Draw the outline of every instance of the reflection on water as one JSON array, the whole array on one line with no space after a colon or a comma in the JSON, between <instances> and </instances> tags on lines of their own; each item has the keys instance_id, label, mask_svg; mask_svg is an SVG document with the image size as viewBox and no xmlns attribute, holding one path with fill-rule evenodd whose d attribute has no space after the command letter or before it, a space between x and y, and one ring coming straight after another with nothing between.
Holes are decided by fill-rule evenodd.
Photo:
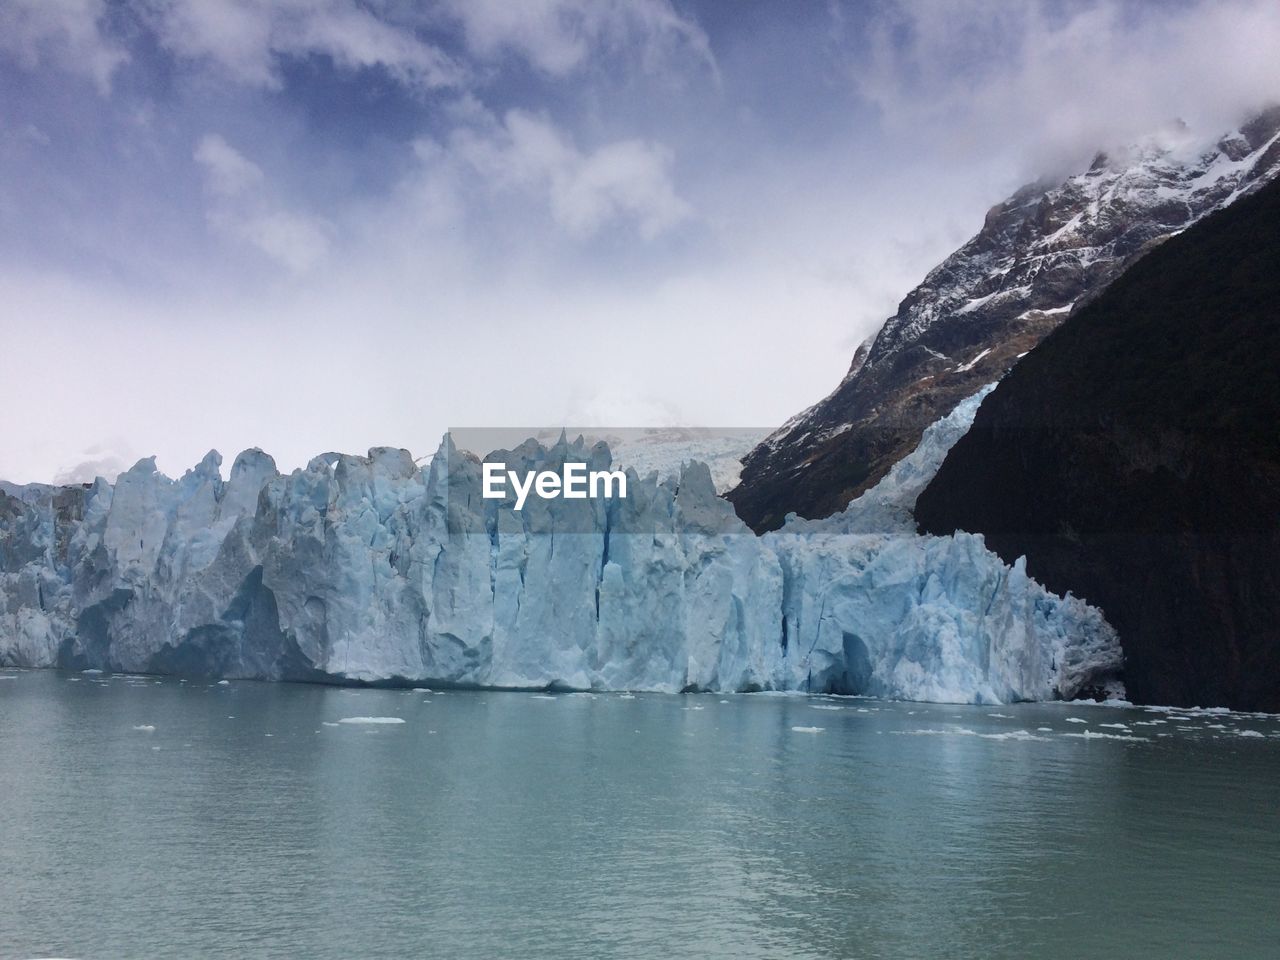
<instances>
[{"instance_id":1,"label":"reflection on water","mask_svg":"<svg viewBox=\"0 0 1280 960\"><path fill-rule=\"evenodd\" d=\"M1063 705L966 707L769 696L556 695L375 690L11 671L0 677L0 956L367 957L1079 957L1274 957L1280 931L1280 718Z\"/></svg>"}]
</instances>

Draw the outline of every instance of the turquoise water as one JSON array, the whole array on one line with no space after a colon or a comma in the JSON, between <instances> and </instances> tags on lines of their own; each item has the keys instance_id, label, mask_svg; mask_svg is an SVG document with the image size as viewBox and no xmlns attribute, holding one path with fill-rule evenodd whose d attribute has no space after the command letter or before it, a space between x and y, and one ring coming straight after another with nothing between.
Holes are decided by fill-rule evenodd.
<instances>
[{"instance_id":1,"label":"turquoise water","mask_svg":"<svg viewBox=\"0 0 1280 960\"><path fill-rule=\"evenodd\" d=\"M1280 718L1189 714L1057 704L991 708L771 696L555 695L377 690L9 671L0 682L0 957L887 957L1276 957L1280 940ZM401 719L404 723L342 723L360 717Z\"/></svg>"}]
</instances>

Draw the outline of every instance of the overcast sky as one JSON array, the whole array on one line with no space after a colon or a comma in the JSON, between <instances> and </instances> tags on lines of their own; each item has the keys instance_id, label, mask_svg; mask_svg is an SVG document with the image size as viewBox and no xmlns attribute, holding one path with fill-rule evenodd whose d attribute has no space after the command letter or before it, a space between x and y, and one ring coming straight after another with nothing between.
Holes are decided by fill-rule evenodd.
<instances>
[{"instance_id":1,"label":"overcast sky","mask_svg":"<svg viewBox=\"0 0 1280 960\"><path fill-rule=\"evenodd\" d=\"M1178 116L1211 137L1280 94L1280 5L1273 0L1038 2L678 2L674 0L0 0L0 477L21 482L109 474L147 454L176 476L208 451L262 446L287 470L324 451L394 445L429 454L447 426L540 424L774 426L827 393L843 375L853 352L932 266L977 230L986 209L1029 178L1078 169L1099 146L1134 138Z\"/></svg>"}]
</instances>

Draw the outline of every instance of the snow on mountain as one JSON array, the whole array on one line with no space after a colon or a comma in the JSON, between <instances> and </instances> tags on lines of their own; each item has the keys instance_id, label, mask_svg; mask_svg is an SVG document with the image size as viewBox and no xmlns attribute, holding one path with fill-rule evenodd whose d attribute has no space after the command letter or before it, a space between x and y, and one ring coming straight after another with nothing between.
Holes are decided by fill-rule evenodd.
<instances>
[{"instance_id":1,"label":"snow on mountain","mask_svg":"<svg viewBox=\"0 0 1280 960\"><path fill-rule=\"evenodd\" d=\"M750 532L716 493L706 465L685 463L675 477L630 475L627 499L537 500L521 511L480 496L480 460L445 442L428 467L418 467L405 450L375 449L366 457L327 454L285 477L260 450L242 453L224 483L215 453L177 481L163 476L145 459L112 484L30 489L23 498L0 493L0 664L295 680L422 682L486 686L659 690L813 690L932 700L985 702L1068 697L1106 685L1118 672L1121 648L1100 612L1075 599L1055 597L1027 577L1021 561L1006 566L973 535L915 537L906 510L972 416L978 398L926 434L919 451L884 486L849 508L844 528L808 529L802 522L763 539ZM605 444L529 442L501 456L524 469L584 461L596 470L612 462Z\"/></svg>"},{"instance_id":2,"label":"snow on mountain","mask_svg":"<svg viewBox=\"0 0 1280 960\"><path fill-rule=\"evenodd\" d=\"M810 518L830 516L878 481L917 445L923 430L984 384L996 381L1076 307L1097 294L1126 267L1154 245L1265 183L1280 170L1280 108L1273 108L1204 149L1196 149L1185 129L1175 130L1113 155L1099 155L1088 169L1056 184L1029 184L989 211L981 231L927 275L874 337L857 350L847 376L829 396L784 424L746 456L740 485L728 494L739 514L756 530L775 529L791 511Z\"/></svg>"}]
</instances>

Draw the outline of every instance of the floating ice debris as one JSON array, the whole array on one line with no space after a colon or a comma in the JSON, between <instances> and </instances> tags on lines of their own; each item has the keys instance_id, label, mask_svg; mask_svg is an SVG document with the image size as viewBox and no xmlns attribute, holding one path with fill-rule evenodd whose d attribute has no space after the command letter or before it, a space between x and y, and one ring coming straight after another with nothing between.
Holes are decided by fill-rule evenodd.
<instances>
[{"instance_id":1,"label":"floating ice debris","mask_svg":"<svg viewBox=\"0 0 1280 960\"><path fill-rule=\"evenodd\" d=\"M993 718L1006 719L1010 719L1014 718L1010 715L1006 715L1001 713L989 713L988 716Z\"/></svg>"},{"instance_id":2,"label":"floating ice debris","mask_svg":"<svg viewBox=\"0 0 1280 960\"><path fill-rule=\"evenodd\" d=\"M1065 718L1066 722L1074 723L1079 724L1086 724L1089 722L1082 718L1072 717Z\"/></svg>"},{"instance_id":3,"label":"floating ice debris","mask_svg":"<svg viewBox=\"0 0 1280 960\"><path fill-rule=\"evenodd\" d=\"M91 675L99 675L103 673L102 669L91 668L80 671L82 674Z\"/></svg>"},{"instance_id":4,"label":"floating ice debris","mask_svg":"<svg viewBox=\"0 0 1280 960\"><path fill-rule=\"evenodd\" d=\"M217 685L229 685L230 681L225 679L217 681Z\"/></svg>"},{"instance_id":5,"label":"floating ice debris","mask_svg":"<svg viewBox=\"0 0 1280 960\"><path fill-rule=\"evenodd\" d=\"M132 730L143 732L154 732L156 728L154 725L146 724L132 726Z\"/></svg>"},{"instance_id":6,"label":"floating ice debris","mask_svg":"<svg viewBox=\"0 0 1280 960\"><path fill-rule=\"evenodd\" d=\"M1103 739L1136 742L1150 742L1148 738L1134 736L1122 734L1105 733L1087 730L1080 733L1071 733L1063 734L1063 736L1089 740L1094 739Z\"/></svg>"},{"instance_id":7,"label":"floating ice debris","mask_svg":"<svg viewBox=\"0 0 1280 960\"><path fill-rule=\"evenodd\" d=\"M1049 740L1047 738L1037 736L1026 730L1016 730L990 734L979 734L980 738L991 740L1043 741Z\"/></svg>"},{"instance_id":8,"label":"floating ice debris","mask_svg":"<svg viewBox=\"0 0 1280 960\"><path fill-rule=\"evenodd\" d=\"M530 695L532 699L543 700L554 700L557 698L551 695L539 694Z\"/></svg>"},{"instance_id":9,"label":"floating ice debris","mask_svg":"<svg viewBox=\"0 0 1280 960\"><path fill-rule=\"evenodd\" d=\"M336 727L340 725L335 722L322 721L322 725L328 727Z\"/></svg>"},{"instance_id":10,"label":"floating ice debris","mask_svg":"<svg viewBox=\"0 0 1280 960\"><path fill-rule=\"evenodd\" d=\"M1073 706L1117 708L1133 708L1136 706L1132 702L1126 699L1118 698L1110 698L1100 701L1076 698L1066 702Z\"/></svg>"},{"instance_id":11,"label":"floating ice debris","mask_svg":"<svg viewBox=\"0 0 1280 960\"><path fill-rule=\"evenodd\" d=\"M792 726L791 729L793 732L814 734L822 732L826 728L814 726Z\"/></svg>"},{"instance_id":12,"label":"floating ice debris","mask_svg":"<svg viewBox=\"0 0 1280 960\"><path fill-rule=\"evenodd\" d=\"M893 733L911 735L945 735L968 736L977 736L976 731L966 728L958 727L954 727L949 729L942 729L930 728L901 731L890 731Z\"/></svg>"},{"instance_id":13,"label":"floating ice debris","mask_svg":"<svg viewBox=\"0 0 1280 960\"><path fill-rule=\"evenodd\" d=\"M1052 727L1038 727L1036 731L1043 732L1052 732Z\"/></svg>"},{"instance_id":14,"label":"floating ice debris","mask_svg":"<svg viewBox=\"0 0 1280 960\"><path fill-rule=\"evenodd\" d=\"M402 724L406 722L402 718L394 717L368 716L342 718L338 722L342 724Z\"/></svg>"},{"instance_id":15,"label":"floating ice debris","mask_svg":"<svg viewBox=\"0 0 1280 960\"><path fill-rule=\"evenodd\" d=\"M619 699L630 700L636 699L635 695L628 693L622 693L619 697Z\"/></svg>"},{"instance_id":16,"label":"floating ice debris","mask_svg":"<svg viewBox=\"0 0 1280 960\"><path fill-rule=\"evenodd\" d=\"M891 731L895 733L904 733L910 735L963 736L973 737L990 740L1045 741L1049 738L1037 736L1026 730L1007 731L998 733L979 733L975 730L964 727L952 727L947 729L928 728L905 731Z\"/></svg>"},{"instance_id":17,"label":"floating ice debris","mask_svg":"<svg viewBox=\"0 0 1280 960\"><path fill-rule=\"evenodd\" d=\"M1201 715L1227 715L1232 713L1231 709L1226 707L1184 707L1153 705L1143 707L1145 711L1169 714L1176 718L1187 719Z\"/></svg>"},{"instance_id":18,"label":"floating ice debris","mask_svg":"<svg viewBox=\"0 0 1280 960\"><path fill-rule=\"evenodd\" d=\"M1104 723L1097 725L1100 727L1117 729L1125 731L1129 731L1129 727L1125 724L1121 723Z\"/></svg>"},{"instance_id":19,"label":"floating ice debris","mask_svg":"<svg viewBox=\"0 0 1280 960\"><path fill-rule=\"evenodd\" d=\"M1237 735L1241 737L1258 738L1264 737L1264 734L1258 731L1252 730L1242 729L1237 731Z\"/></svg>"}]
</instances>

